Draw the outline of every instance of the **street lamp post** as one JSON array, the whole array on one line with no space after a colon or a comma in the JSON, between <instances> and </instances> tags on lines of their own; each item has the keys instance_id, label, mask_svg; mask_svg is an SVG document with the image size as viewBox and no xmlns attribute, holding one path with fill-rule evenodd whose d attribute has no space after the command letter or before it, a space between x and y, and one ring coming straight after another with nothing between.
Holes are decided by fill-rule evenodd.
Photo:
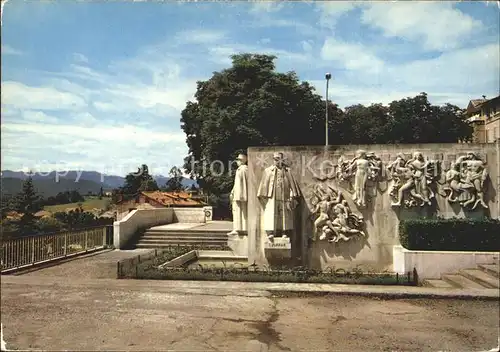
<instances>
[{"instance_id":1,"label":"street lamp post","mask_svg":"<svg viewBox=\"0 0 500 352\"><path fill-rule=\"evenodd\" d=\"M328 96L329 80L331 79L331 75L330 73L326 73L325 77L326 81L326 103L325 126L325 145L328 146L329 144L328 135Z\"/></svg>"}]
</instances>

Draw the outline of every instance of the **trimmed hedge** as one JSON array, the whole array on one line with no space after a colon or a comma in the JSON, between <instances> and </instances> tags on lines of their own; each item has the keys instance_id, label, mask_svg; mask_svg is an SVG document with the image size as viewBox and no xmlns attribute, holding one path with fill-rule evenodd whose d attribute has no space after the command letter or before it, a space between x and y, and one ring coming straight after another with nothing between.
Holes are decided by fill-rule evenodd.
<instances>
[{"instance_id":1,"label":"trimmed hedge","mask_svg":"<svg viewBox=\"0 0 500 352\"><path fill-rule=\"evenodd\" d=\"M366 273L354 270L350 272L340 269L335 271L325 272L302 268L299 270L294 269L284 270L264 271L238 267L220 268L206 268L192 269L179 267L159 269L152 265L138 266L137 279L162 280L184 280L207 281L227 281L250 282L298 283L352 284L381 285L407 285L412 286L417 285L418 278L414 274L410 273L403 275L394 274L389 272L381 273Z\"/></svg>"},{"instance_id":2,"label":"trimmed hedge","mask_svg":"<svg viewBox=\"0 0 500 352\"><path fill-rule=\"evenodd\" d=\"M399 237L402 246L409 250L461 251L500 251L500 221L486 218L482 219L439 219L420 219L402 220L399 225Z\"/></svg>"}]
</instances>

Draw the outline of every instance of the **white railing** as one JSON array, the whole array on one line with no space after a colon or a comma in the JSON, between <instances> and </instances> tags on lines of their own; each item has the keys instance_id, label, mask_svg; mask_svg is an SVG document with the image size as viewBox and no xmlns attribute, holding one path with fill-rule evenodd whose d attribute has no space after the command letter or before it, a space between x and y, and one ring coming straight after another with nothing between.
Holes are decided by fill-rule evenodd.
<instances>
[{"instance_id":1,"label":"white railing","mask_svg":"<svg viewBox=\"0 0 500 352\"><path fill-rule=\"evenodd\" d=\"M92 228L82 229L50 234L46 234L21 237L2 241L1 249L0 262L1 271L4 272L40 263L58 259L90 251L104 248L109 243L109 236L107 236L108 226L101 226Z\"/></svg>"}]
</instances>

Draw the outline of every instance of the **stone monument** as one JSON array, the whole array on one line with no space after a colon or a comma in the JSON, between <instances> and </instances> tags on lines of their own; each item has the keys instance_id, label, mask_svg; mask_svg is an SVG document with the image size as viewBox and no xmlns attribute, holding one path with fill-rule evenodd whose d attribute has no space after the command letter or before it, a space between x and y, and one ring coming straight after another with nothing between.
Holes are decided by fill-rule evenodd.
<instances>
[{"instance_id":1,"label":"stone monument","mask_svg":"<svg viewBox=\"0 0 500 352\"><path fill-rule=\"evenodd\" d=\"M481 217L499 218L500 198L498 179L500 179L500 153L495 144L446 143L442 144L330 146L311 146L249 147L248 152L248 235L248 262L263 266L289 265L328 270L334 268L384 271L393 269L393 248L400 245L398 229L401 220L428 217L454 218ZM290 260L271 260L279 255L289 256ZM273 160L273 165L269 165L268 160Z\"/></svg>"}]
</instances>

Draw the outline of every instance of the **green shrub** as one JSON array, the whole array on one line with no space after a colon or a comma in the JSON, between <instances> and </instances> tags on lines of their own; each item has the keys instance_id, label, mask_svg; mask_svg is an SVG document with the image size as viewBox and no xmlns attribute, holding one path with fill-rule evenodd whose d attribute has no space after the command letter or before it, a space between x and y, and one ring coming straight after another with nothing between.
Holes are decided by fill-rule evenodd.
<instances>
[{"instance_id":1,"label":"green shrub","mask_svg":"<svg viewBox=\"0 0 500 352\"><path fill-rule=\"evenodd\" d=\"M500 221L493 219L461 219L453 218L451 219L420 219L402 220L399 225L399 236L401 244L404 248L411 250L459 251L500 251Z\"/></svg>"}]
</instances>

